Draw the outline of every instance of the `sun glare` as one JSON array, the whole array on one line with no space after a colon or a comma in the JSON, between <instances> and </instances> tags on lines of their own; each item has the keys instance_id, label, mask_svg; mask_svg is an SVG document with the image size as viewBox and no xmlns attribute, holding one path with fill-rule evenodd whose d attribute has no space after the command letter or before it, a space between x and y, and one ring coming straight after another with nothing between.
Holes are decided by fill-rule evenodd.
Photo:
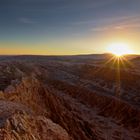
<instances>
[{"instance_id":1,"label":"sun glare","mask_svg":"<svg viewBox=\"0 0 140 140\"><path fill-rule=\"evenodd\" d=\"M108 46L108 51L118 57L120 57L126 54L131 54L132 52L132 50L130 49L128 44L124 43L113 43Z\"/></svg>"}]
</instances>

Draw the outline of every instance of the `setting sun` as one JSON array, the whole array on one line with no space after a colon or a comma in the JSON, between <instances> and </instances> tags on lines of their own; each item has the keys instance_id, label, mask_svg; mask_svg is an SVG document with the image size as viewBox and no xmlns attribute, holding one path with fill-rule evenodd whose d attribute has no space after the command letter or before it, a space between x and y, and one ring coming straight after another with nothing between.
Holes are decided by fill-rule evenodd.
<instances>
[{"instance_id":1,"label":"setting sun","mask_svg":"<svg viewBox=\"0 0 140 140\"><path fill-rule=\"evenodd\" d=\"M130 49L128 44L124 43L113 43L108 46L108 51L113 54L119 57L126 54L130 54L134 52Z\"/></svg>"}]
</instances>

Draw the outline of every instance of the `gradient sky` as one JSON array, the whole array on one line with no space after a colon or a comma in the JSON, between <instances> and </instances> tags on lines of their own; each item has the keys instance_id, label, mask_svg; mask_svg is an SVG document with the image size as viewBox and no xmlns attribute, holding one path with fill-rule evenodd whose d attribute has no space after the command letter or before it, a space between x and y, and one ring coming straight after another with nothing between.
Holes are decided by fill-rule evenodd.
<instances>
[{"instance_id":1,"label":"gradient sky","mask_svg":"<svg viewBox=\"0 0 140 140\"><path fill-rule=\"evenodd\" d=\"M123 42L128 43L135 53L140 53L140 44L139 40L140 34L140 0L0 0L0 54L54 54L73 54L96 53L106 53L108 45L113 42Z\"/></svg>"}]
</instances>

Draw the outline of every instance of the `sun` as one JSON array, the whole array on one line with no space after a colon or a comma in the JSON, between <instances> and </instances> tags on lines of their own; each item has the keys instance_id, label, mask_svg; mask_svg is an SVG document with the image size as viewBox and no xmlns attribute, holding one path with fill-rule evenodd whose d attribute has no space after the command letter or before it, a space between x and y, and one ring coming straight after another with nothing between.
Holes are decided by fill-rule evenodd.
<instances>
[{"instance_id":1,"label":"sun","mask_svg":"<svg viewBox=\"0 0 140 140\"><path fill-rule=\"evenodd\" d=\"M128 44L126 43L113 43L109 45L107 49L109 50L107 51L113 54L118 57L120 57L126 54L130 54L133 53L131 49L130 49Z\"/></svg>"}]
</instances>

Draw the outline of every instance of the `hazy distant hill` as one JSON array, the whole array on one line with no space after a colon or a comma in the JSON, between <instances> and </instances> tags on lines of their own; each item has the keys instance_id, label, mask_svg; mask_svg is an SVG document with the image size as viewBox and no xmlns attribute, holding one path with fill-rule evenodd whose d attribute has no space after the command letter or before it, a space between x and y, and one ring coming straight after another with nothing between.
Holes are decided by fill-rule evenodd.
<instances>
[{"instance_id":1,"label":"hazy distant hill","mask_svg":"<svg viewBox=\"0 0 140 140\"><path fill-rule=\"evenodd\" d=\"M131 61L135 63L135 62L139 62L140 64L140 56L138 57L137 57L131 60Z\"/></svg>"}]
</instances>

